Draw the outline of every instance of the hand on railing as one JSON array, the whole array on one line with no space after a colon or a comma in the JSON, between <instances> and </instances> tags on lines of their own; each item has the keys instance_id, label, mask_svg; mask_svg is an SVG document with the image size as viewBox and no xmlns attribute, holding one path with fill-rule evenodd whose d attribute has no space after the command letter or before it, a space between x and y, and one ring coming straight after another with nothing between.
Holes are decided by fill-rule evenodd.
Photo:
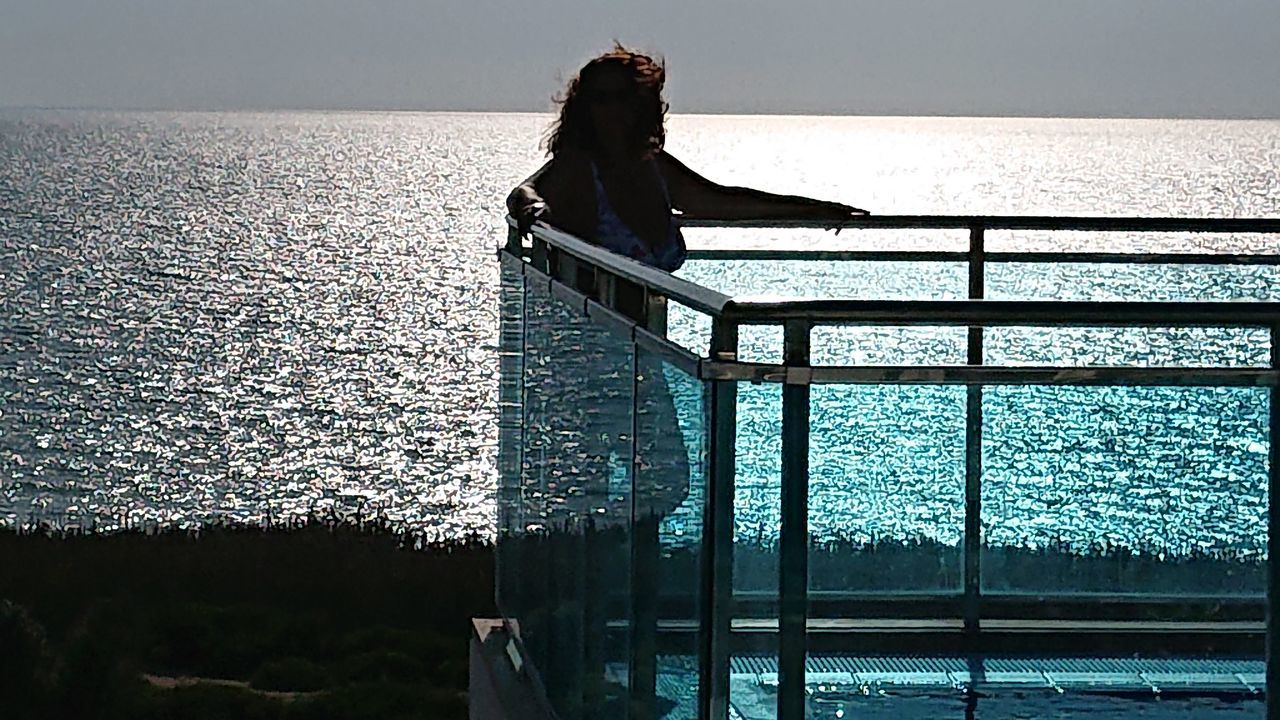
<instances>
[{"instance_id":1,"label":"hand on railing","mask_svg":"<svg viewBox=\"0 0 1280 720\"><path fill-rule=\"evenodd\" d=\"M527 235L530 231L533 223L545 217L548 213L548 207L546 203L539 199L519 206L513 209L512 215L516 221L518 230L521 235Z\"/></svg>"},{"instance_id":2,"label":"hand on railing","mask_svg":"<svg viewBox=\"0 0 1280 720\"><path fill-rule=\"evenodd\" d=\"M845 226L842 222L857 217L870 215L869 211L841 203L828 201L815 201L813 218L822 221L828 221L835 223L825 228L834 231L837 236Z\"/></svg>"}]
</instances>

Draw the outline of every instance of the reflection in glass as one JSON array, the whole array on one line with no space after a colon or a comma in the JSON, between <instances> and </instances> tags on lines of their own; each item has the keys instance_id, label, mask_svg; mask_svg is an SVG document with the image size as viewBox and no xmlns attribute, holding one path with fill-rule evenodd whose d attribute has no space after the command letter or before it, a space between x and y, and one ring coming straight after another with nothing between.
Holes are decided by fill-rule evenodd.
<instances>
[{"instance_id":1,"label":"reflection in glass","mask_svg":"<svg viewBox=\"0 0 1280 720\"><path fill-rule=\"evenodd\" d=\"M520 511L524 524L519 547L520 603L506 612L513 613L554 707L565 718L594 717L602 711L621 712L627 703L630 584L630 549L633 359L630 341L594 323L546 292L545 285L530 283L525 296L524 433Z\"/></svg>"},{"instance_id":2,"label":"reflection in glass","mask_svg":"<svg viewBox=\"0 0 1280 720\"><path fill-rule=\"evenodd\" d=\"M637 404L637 467L635 475L635 622L637 626L635 656L637 682L644 677L643 668L651 661L654 675L654 717L669 720L693 720L697 717L699 645L696 629L699 613L704 504L707 487L707 433L704 408L704 387L700 379L642 349L637 354L636 398ZM648 616L656 626L651 647L642 626Z\"/></svg>"}]
</instances>

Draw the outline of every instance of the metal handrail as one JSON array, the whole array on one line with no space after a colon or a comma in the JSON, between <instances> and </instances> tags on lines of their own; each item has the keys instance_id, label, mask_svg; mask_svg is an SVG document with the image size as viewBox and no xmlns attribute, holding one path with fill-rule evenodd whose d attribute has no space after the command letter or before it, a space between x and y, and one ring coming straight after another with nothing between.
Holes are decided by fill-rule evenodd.
<instances>
[{"instance_id":1,"label":"metal handrail","mask_svg":"<svg viewBox=\"0 0 1280 720\"><path fill-rule=\"evenodd\" d=\"M547 224L538 222L531 229L534 238L608 271L616 276L658 292L664 296L698 311L718 317L732 301L731 297L632 259L592 244ZM508 222L515 228L514 220L508 216Z\"/></svg>"},{"instance_id":2,"label":"metal handrail","mask_svg":"<svg viewBox=\"0 0 1280 720\"><path fill-rule=\"evenodd\" d=\"M1253 233L1280 233L1280 218L1201 218L1066 216L1016 216L896 215L854 216L836 223L804 219L728 220L697 218L682 218L680 224L685 227L761 228L766 229L821 229L837 227L852 229L959 229L1077 231L1134 232Z\"/></svg>"},{"instance_id":3,"label":"metal handrail","mask_svg":"<svg viewBox=\"0 0 1280 720\"><path fill-rule=\"evenodd\" d=\"M767 299L740 298L725 307L724 317L741 324L775 324L795 320L819 324L964 326L1120 326L1187 327L1192 326L1237 327L1246 326L1267 327L1280 322L1280 302L1224 301L1205 302L1081 301L939 300L879 300Z\"/></svg>"},{"instance_id":4,"label":"metal handrail","mask_svg":"<svg viewBox=\"0 0 1280 720\"><path fill-rule=\"evenodd\" d=\"M989 264L1014 263L1065 264L1069 263L1092 264L1192 265L1280 265L1280 251L1274 254L1248 253L1136 253L1093 251L990 251L985 253L985 262ZM832 250L810 249L742 249L699 248L688 251L689 260L723 260L766 261L790 260L823 261L940 262L965 262L969 260L969 252L961 250Z\"/></svg>"},{"instance_id":5,"label":"metal handrail","mask_svg":"<svg viewBox=\"0 0 1280 720\"><path fill-rule=\"evenodd\" d=\"M714 318L745 324L781 324L794 319L826 323L963 325L1004 325L1267 326L1280 322L1280 303L1244 302L1111 302L989 301L974 293L969 301L891 301L734 298L605 249L539 221L531 229L532 241L568 254L613 275ZM993 262L1062 262L1218 264L1280 264L1280 245L1275 253L1163 253L999 252L987 253L983 248L983 232L988 229L1080 230L1153 232L1280 233L1280 219L1130 218L1077 217L1073 218L998 216L865 216L840 223L843 228L967 228L971 234L969 251L706 251L693 257L741 257L753 259L825 259L938 260L968 261L971 276L980 286L985 264ZM813 220L715 221L703 219L682 221L689 227L826 228ZM516 221L507 217L514 232Z\"/></svg>"},{"instance_id":6,"label":"metal handrail","mask_svg":"<svg viewBox=\"0 0 1280 720\"><path fill-rule=\"evenodd\" d=\"M933 365L838 365L802 366L734 361L708 361L701 362L699 377L704 380L740 381L757 383L899 385L1057 385L1077 387L1104 385L1182 387L1247 387L1280 386L1280 370L1260 367L1156 367L1088 366L1070 367L957 365L953 366Z\"/></svg>"}]
</instances>

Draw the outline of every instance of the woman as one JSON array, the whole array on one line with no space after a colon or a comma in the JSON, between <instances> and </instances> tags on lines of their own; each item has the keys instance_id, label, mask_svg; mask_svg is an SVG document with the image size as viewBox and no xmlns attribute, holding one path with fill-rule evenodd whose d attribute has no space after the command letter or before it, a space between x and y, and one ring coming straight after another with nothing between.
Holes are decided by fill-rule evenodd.
<instances>
[{"instance_id":1,"label":"woman","mask_svg":"<svg viewBox=\"0 0 1280 720\"><path fill-rule=\"evenodd\" d=\"M546 145L551 159L508 196L508 210L524 230L539 218L616 252L672 272L684 261L685 246L673 209L686 218L736 220L786 218L837 224L868 211L838 203L719 185L700 176L664 150L666 103L662 96L665 68L651 57L618 46L588 62L569 85Z\"/></svg>"},{"instance_id":2,"label":"woman","mask_svg":"<svg viewBox=\"0 0 1280 720\"><path fill-rule=\"evenodd\" d=\"M580 328L563 351L552 351L557 362L531 365L536 392L526 398L526 432L539 453L528 456L522 480L530 511L554 531L545 537L530 535L530 564L539 571L528 574L521 629L528 643L547 643L549 638L568 638L572 649L546 647L535 653L548 680L548 692L557 709L619 705L618 714L627 714L627 701L656 718L661 701L656 697L659 577L666 582L662 595L669 604L693 606L698 583L695 560L660 569L661 522L689 498L692 468L661 359L638 354L636 384L624 388L636 415L635 426L603 431L624 387L613 380L633 371L629 357L605 351ZM508 209L524 232L538 218L611 250L671 272L685 260L685 244L673 211L684 217L714 219L806 219L835 225L866 212L846 205L713 184L664 151L664 67L652 58L618 46L587 63L569 85L547 142L550 160L508 196ZM636 432L633 486L620 503L605 500L615 458L608 440ZM621 695L602 689L605 663L628 660L632 663L629 690ZM642 317L643 296L632 297L619 286L617 308L634 317ZM606 640L609 624L630 626L630 635ZM613 618L620 597L634 604L634 613ZM589 701L572 678L583 678L598 691ZM695 378L691 397L701 397ZM581 419L596 411L596 423Z\"/></svg>"}]
</instances>

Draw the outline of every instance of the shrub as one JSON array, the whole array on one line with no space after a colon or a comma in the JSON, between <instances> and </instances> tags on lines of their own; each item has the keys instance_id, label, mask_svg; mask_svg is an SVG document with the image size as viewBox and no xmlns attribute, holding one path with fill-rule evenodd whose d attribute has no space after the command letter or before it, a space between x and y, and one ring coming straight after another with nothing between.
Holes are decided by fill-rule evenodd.
<instances>
[{"instance_id":1,"label":"shrub","mask_svg":"<svg viewBox=\"0 0 1280 720\"><path fill-rule=\"evenodd\" d=\"M20 718L35 717L48 690L48 671L49 662L48 647L44 628L30 616L26 609L7 600L0 599L0 705L10 717Z\"/></svg>"},{"instance_id":2,"label":"shrub","mask_svg":"<svg viewBox=\"0 0 1280 720\"><path fill-rule=\"evenodd\" d=\"M129 713L130 720L278 720L283 717L285 704L278 700L263 697L247 689L207 684L198 684L187 687L152 691L145 703L141 703Z\"/></svg>"},{"instance_id":3,"label":"shrub","mask_svg":"<svg viewBox=\"0 0 1280 720\"><path fill-rule=\"evenodd\" d=\"M367 683L342 687L313 698L301 699L289 705L286 716L290 720L448 720L452 718L463 720L468 716L465 698L456 690L439 688L426 685L412 686L393 683Z\"/></svg>"},{"instance_id":4,"label":"shrub","mask_svg":"<svg viewBox=\"0 0 1280 720\"><path fill-rule=\"evenodd\" d=\"M304 692L322 690L329 686L330 679L325 668L309 660L298 658L286 658L264 662L253 675L250 684L254 689L273 691L291 691Z\"/></svg>"},{"instance_id":5,"label":"shrub","mask_svg":"<svg viewBox=\"0 0 1280 720\"><path fill-rule=\"evenodd\" d=\"M371 651L354 656L346 661L343 675L349 682L368 682L393 681L411 683L418 683L428 679L438 680L427 676L426 666L419 660L402 652L392 651Z\"/></svg>"}]
</instances>

